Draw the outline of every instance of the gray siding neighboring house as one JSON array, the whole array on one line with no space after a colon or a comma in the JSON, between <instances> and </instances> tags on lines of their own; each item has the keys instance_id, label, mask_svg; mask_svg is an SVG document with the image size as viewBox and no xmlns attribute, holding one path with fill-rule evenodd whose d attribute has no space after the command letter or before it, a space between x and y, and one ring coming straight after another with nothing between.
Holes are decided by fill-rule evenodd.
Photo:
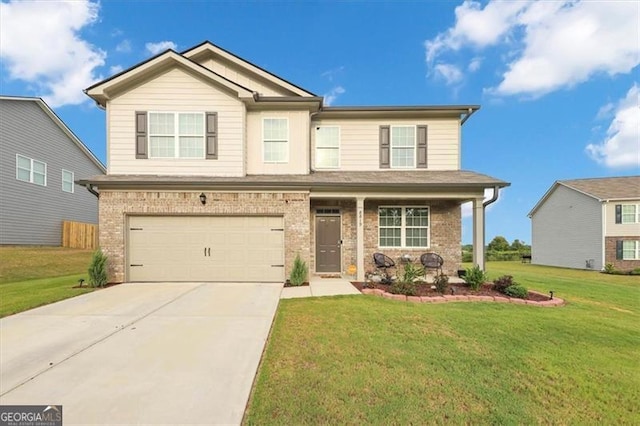
<instances>
[{"instance_id":1,"label":"gray siding neighboring house","mask_svg":"<svg viewBox=\"0 0 640 426\"><path fill-rule=\"evenodd\" d=\"M98 199L82 187L70 182L105 173L105 168L82 142L64 124L42 99L4 96L0 97L0 244L61 246L62 220L90 223L98 223Z\"/></svg>"},{"instance_id":2,"label":"gray siding neighboring house","mask_svg":"<svg viewBox=\"0 0 640 426\"><path fill-rule=\"evenodd\" d=\"M532 263L536 264L583 269L602 270L608 263L620 270L629 270L640 267L640 176L622 177L581 179L556 181L529 213L532 224Z\"/></svg>"}]
</instances>

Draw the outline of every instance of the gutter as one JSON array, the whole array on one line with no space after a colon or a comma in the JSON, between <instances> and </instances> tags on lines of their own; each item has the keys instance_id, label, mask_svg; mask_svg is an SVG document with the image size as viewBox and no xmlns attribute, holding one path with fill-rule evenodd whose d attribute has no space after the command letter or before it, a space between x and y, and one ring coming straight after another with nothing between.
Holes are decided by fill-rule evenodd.
<instances>
[{"instance_id":1,"label":"gutter","mask_svg":"<svg viewBox=\"0 0 640 426\"><path fill-rule=\"evenodd\" d=\"M483 239L482 243L483 247L485 246L486 236L486 212L485 214L486 207L498 200L500 187L496 185L493 188L493 194L491 198L483 203ZM486 250L483 250L483 257L481 266L483 271L487 270L486 269ZM471 115L469 114L466 118L467 118Z\"/></svg>"}]
</instances>

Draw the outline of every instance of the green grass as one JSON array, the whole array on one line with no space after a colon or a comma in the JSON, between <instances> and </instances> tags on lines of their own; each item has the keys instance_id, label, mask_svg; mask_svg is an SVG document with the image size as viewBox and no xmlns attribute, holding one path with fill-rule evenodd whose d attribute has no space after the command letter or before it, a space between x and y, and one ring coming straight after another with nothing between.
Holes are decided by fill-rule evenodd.
<instances>
[{"instance_id":1,"label":"green grass","mask_svg":"<svg viewBox=\"0 0 640 426\"><path fill-rule=\"evenodd\" d=\"M80 278L88 279L87 270L90 263L92 252L85 250L67 249L56 247L16 247L2 246L0 250L0 317L2 317L85 293L94 290L90 288L74 289Z\"/></svg>"},{"instance_id":2,"label":"green grass","mask_svg":"<svg viewBox=\"0 0 640 426\"><path fill-rule=\"evenodd\" d=\"M550 308L492 303L413 304L366 296L282 300L263 359L245 419L246 424L632 424L640 424L640 370L637 365L640 354L640 281L639 277L610 276L597 273L504 262L488 264L491 278L508 273L528 288L546 292L552 289L569 303L564 307Z\"/></svg>"}]
</instances>

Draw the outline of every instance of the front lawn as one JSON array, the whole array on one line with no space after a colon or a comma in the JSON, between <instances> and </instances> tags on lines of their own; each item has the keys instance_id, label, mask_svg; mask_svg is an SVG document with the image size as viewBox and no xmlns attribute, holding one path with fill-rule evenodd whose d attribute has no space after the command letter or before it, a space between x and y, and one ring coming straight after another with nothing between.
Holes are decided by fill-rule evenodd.
<instances>
[{"instance_id":1,"label":"front lawn","mask_svg":"<svg viewBox=\"0 0 640 426\"><path fill-rule=\"evenodd\" d=\"M487 265L491 277L509 273L525 286L543 292L554 291L569 302L565 307L551 308L492 303L418 304L394 301L372 296L363 296L282 300L276 318L245 419L245 424L529 424L533 423L572 424L639 424L640 376L638 361L640 354L640 278L625 276L609 276L591 272L542 267L511 262L497 262Z\"/></svg>"},{"instance_id":2,"label":"front lawn","mask_svg":"<svg viewBox=\"0 0 640 426\"><path fill-rule=\"evenodd\" d=\"M0 317L2 317L85 293L94 290L88 287L86 282L84 288L76 289L80 278L88 279L87 270L90 263L92 252L85 250L68 249L56 247L16 247L2 246L0 250Z\"/></svg>"}]
</instances>

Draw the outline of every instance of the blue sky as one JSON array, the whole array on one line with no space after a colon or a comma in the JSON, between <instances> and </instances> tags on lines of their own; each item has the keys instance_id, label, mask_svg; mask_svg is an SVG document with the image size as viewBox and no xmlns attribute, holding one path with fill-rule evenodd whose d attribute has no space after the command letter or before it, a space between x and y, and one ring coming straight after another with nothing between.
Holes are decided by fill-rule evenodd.
<instances>
[{"instance_id":1,"label":"blue sky","mask_svg":"<svg viewBox=\"0 0 640 426\"><path fill-rule=\"evenodd\" d=\"M42 97L104 163L106 140L104 112L95 107L81 90L168 47L181 51L208 40L321 96L334 105L406 105L479 104L483 107L463 126L463 169L484 173L513 183L489 209L487 220L487 241L498 235L530 242L530 222L526 215L555 180L640 174L640 104L639 100L640 28L640 3L635 1L550 1L326 2L110 1L2 1L0 7L0 94ZM463 220L463 242L471 241L469 218Z\"/></svg>"}]
</instances>

